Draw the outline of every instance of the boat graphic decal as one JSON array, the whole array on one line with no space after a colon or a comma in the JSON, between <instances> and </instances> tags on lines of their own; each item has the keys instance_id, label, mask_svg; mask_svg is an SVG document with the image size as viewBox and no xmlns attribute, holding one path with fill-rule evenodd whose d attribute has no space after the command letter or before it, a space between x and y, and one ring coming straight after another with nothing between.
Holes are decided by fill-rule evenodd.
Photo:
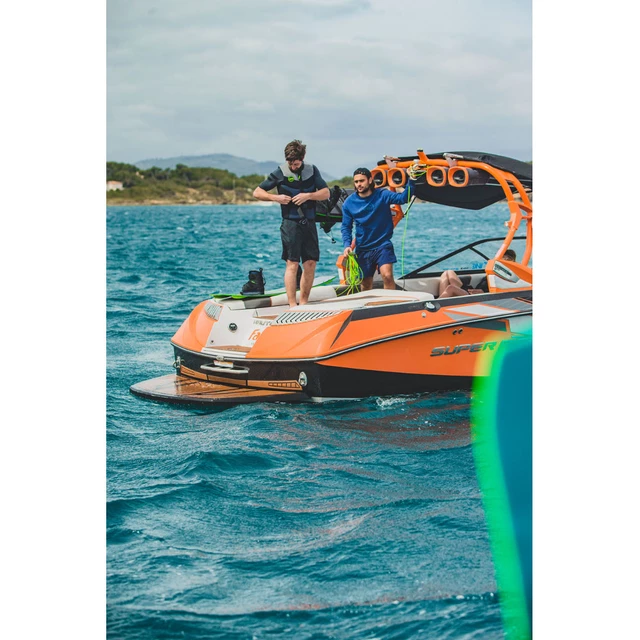
<instances>
[{"instance_id":1,"label":"boat graphic decal","mask_svg":"<svg viewBox=\"0 0 640 640\"><path fill-rule=\"evenodd\" d=\"M338 310L334 310L330 311L297 312L296 311L281 313L274 322L274 324L283 325L293 324L315 320L332 316L341 312Z\"/></svg>"},{"instance_id":2,"label":"boat graphic decal","mask_svg":"<svg viewBox=\"0 0 640 640\"><path fill-rule=\"evenodd\" d=\"M332 347L347 327L351 321L352 317L352 314L347 317L347 318L342 325L340 329L336 335L332 343L331 342L331 347Z\"/></svg>"},{"instance_id":3,"label":"boat graphic decal","mask_svg":"<svg viewBox=\"0 0 640 640\"><path fill-rule=\"evenodd\" d=\"M448 308L445 313L449 314L452 311L459 313L471 315L483 317L498 315L503 315L508 309L488 304L468 304L460 307Z\"/></svg>"},{"instance_id":4,"label":"boat graphic decal","mask_svg":"<svg viewBox=\"0 0 640 640\"><path fill-rule=\"evenodd\" d=\"M211 302L206 302L204 309L206 315L215 320L219 318L222 310L222 306Z\"/></svg>"},{"instance_id":5,"label":"boat graphic decal","mask_svg":"<svg viewBox=\"0 0 640 640\"><path fill-rule=\"evenodd\" d=\"M483 329L491 331L497 331L506 332L509 326L507 320L503 319L498 319L496 320L487 320L478 322L473 324L472 326L478 329Z\"/></svg>"},{"instance_id":6,"label":"boat graphic decal","mask_svg":"<svg viewBox=\"0 0 640 640\"><path fill-rule=\"evenodd\" d=\"M455 321L464 321L469 320L469 316L452 312L447 311L443 312L450 318Z\"/></svg>"},{"instance_id":7,"label":"boat graphic decal","mask_svg":"<svg viewBox=\"0 0 640 640\"><path fill-rule=\"evenodd\" d=\"M489 302L488 304L495 307L503 309L507 309L517 311L530 311L532 307L531 303L515 298L509 298L498 301L500 302Z\"/></svg>"},{"instance_id":8,"label":"boat graphic decal","mask_svg":"<svg viewBox=\"0 0 640 640\"><path fill-rule=\"evenodd\" d=\"M517 300L503 300L493 303L487 303L469 304L462 306L446 308L445 313L453 318L451 312L465 314L477 316L484 317L503 315L507 312L512 311L531 311L531 305Z\"/></svg>"},{"instance_id":9,"label":"boat graphic decal","mask_svg":"<svg viewBox=\"0 0 640 640\"><path fill-rule=\"evenodd\" d=\"M462 344L451 347L453 346L436 347L432 349L431 357L440 356L455 355L465 351L473 352L478 352L486 350L495 350L500 344L500 342L492 342L481 342L470 344Z\"/></svg>"}]
</instances>

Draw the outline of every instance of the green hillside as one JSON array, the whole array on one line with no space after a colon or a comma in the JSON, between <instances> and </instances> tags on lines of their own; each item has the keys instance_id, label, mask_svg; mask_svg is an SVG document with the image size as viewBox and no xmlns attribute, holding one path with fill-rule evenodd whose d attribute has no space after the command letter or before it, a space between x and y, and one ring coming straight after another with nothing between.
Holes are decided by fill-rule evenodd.
<instances>
[{"instance_id":1,"label":"green hillside","mask_svg":"<svg viewBox=\"0 0 640 640\"><path fill-rule=\"evenodd\" d=\"M134 165L115 162L107 162L107 181L116 181L122 183L124 189L107 191L107 203L112 205L121 204L194 204L201 203L222 204L256 202L252 195L253 191L264 179L264 175L257 174L240 177L226 170L204 167L190 167L180 164L174 169L163 169L156 167L141 169ZM345 177L340 180L330 182L329 186L336 184L343 186L351 186L351 178Z\"/></svg>"}]
</instances>

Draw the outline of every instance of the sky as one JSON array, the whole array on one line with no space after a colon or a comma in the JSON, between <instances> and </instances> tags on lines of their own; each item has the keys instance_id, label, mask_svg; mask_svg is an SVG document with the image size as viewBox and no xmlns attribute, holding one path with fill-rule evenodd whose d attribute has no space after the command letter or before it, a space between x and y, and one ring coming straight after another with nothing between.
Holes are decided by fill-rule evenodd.
<instances>
[{"instance_id":1,"label":"sky","mask_svg":"<svg viewBox=\"0 0 640 640\"><path fill-rule=\"evenodd\" d=\"M205 0L107 0L107 160L133 163L148 158L226 153L262 161L281 160L285 144L296 137L307 144L307 159L333 175L348 175L356 166L370 166L386 155L410 155L421 147L427 152L466 150L491 152L527 161L532 159L531 0L505 0L393 3L375 0L246 0L240 3Z\"/></svg>"}]
</instances>

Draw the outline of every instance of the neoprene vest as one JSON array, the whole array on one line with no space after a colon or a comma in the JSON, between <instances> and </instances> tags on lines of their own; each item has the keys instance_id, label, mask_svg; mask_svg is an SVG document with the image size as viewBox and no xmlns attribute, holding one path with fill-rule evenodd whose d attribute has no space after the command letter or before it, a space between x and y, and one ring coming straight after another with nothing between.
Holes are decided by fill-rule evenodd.
<instances>
[{"instance_id":1,"label":"neoprene vest","mask_svg":"<svg viewBox=\"0 0 640 640\"><path fill-rule=\"evenodd\" d=\"M292 197L302 192L313 193L316 191L314 165L305 163L300 174L296 174L290 170L288 164L284 163L279 167L283 174L284 178L277 186L277 193L288 195ZM311 221L315 220L316 201L310 200L299 206L292 203L285 205L281 205L282 217L288 219L299 220L304 217Z\"/></svg>"}]
</instances>

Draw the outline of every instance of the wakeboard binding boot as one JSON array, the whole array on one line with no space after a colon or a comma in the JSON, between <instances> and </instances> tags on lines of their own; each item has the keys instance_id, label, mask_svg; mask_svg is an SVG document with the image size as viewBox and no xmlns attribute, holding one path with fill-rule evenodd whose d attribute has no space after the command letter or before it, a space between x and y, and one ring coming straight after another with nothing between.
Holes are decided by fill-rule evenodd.
<instances>
[{"instance_id":1,"label":"wakeboard binding boot","mask_svg":"<svg viewBox=\"0 0 640 640\"><path fill-rule=\"evenodd\" d=\"M250 270L249 272L248 281L243 286L241 292L243 294L264 294L264 289L266 281L263 275L263 269L259 268L258 270Z\"/></svg>"}]
</instances>

